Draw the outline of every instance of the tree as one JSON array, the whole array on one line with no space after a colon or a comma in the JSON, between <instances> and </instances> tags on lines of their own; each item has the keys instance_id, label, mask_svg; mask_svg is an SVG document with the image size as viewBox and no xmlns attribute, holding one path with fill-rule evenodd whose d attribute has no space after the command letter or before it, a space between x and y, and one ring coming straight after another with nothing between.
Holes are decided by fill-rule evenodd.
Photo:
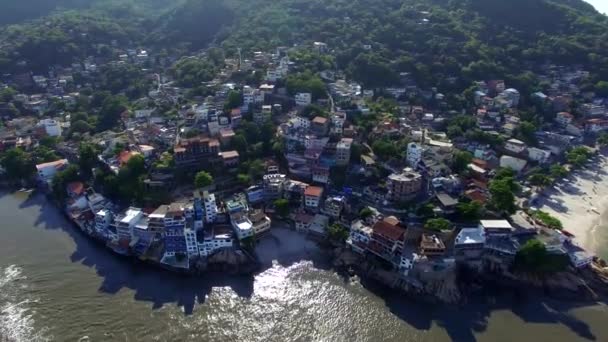
<instances>
[{"instance_id":1,"label":"tree","mask_svg":"<svg viewBox=\"0 0 608 342\"><path fill-rule=\"evenodd\" d=\"M79 158L78 163L80 167L81 172L84 178L90 178L92 175L92 169L97 165L98 159L98 151L95 145L88 143L82 143L79 147Z\"/></svg>"},{"instance_id":2,"label":"tree","mask_svg":"<svg viewBox=\"0 0 608 342\"><path fill-rule=\"evenodd\" d=\"M342 244L345 242L349 235L349 231L345 227L341 225L336 223L328 227L327 234L328 237L331 242L336 243Z\"/></svg>"},{"instance_id":3,"label":"tree","mask_svg":"<svg viewBox=\"0 0 608 342\"><path fill-rule=\"evenodd\" d=\"M29 155L18 147L13 149L9 150L3 154L0 160L0 163L5 170L7 178L13 181L20 180L26 180L33 174L34 170L34 165Z\"/></svg>"},{"instance_id":4,"label":"tree","mask_svg":"<svg viewBox=\"0 0 608 342\"><path fill-rule=\"evenodd\" d=\"M67 196L67 190L66 188L69 183L79 180L79 169L77 165L72 164L67 166L65 170L57 172L54 176L52 182L52 192L56 199L63 201Z\"/></svg>"},{"instance_id":5,"label":"tree","mask_svg":"<svg viewBox=\"0 0 608 342\"><path fill-rule=\"evenodd\" d=\"M372 216L373 215L373 211L368 207L366 207L362 209L361 210L359 213L359 217L364 220Z\"/></svg>"},{"instance_id":6,"label":"tree","mask_svg":"<svg viewBox=\"0 0 608 342\"><path fill-rule=\"evenodd\" d=\"M604 132L600 133L596 141L599 146L604 147L608 146L608 133Z\"/></svg>"},{"instance_id":7,"label":"tree","mask_svg":"<svg viewBox=\"0 0 608 342\"><path fill-rule=\"evenodd\" d=\"M473 158L473 156L470 152L466 151L461 151L457 150L454 154L452 161L452 167L453 171L459 173L467 169L468 165L472 162Z\"/></svg>"},{"instance_id":8,"label":"tree","mask_svg":"<svg viewBox=\"0 0 608 342\"><path fill-rule=\"evenodd\" d=\"M581 167L585 165L590 157L591 153L587 148L583 146L579 146L572 149L566 153L566 158L568 162L577 167Z\"/></svg>"},{"instance_id":9,"label":"tree","mask_svg":"<svg viewBox=\"0 0 608 342\"><path fill-rule=\"evenodd\" d=\"M288 216L290 212L289 201L285 199L278 199L273 202L276 211L280 217L286 218Z\"/></svg>"},{"instance_id":10,"label":"tree","mask_svg":"<svg viewBox=\"0 0 608 342\"><path fill-rule=\"evenodd\" d=\"M535 134L537 130L536 126L531 122L525 121L523 121L518 128L516 134L517 137L526 143L532 145L536 145L537 141Z\"/></svg>"},{"instance_id":11,"label":"tree","mask_svg":"<svg viewBox=\"0 0 608 342\"><path fill-rule=\"evenodd\" d=\"M550 174L552 178L556 179L560 179L565 177L568 176L568 170L563 166L559 164L555 164L550 167Z\"/></svg>"},{"instance_id":12,"label":"tree","mask_svg":"<svg viewBox=\"0 0 608 342\"><path fill-rule=\"evenodd\" d=\"M196 188L202 188L210 186L213 182L213 178L209 173L204 171L199 171L195 176L194 183Z\"/></svg>"},{"instance_id":13,"label":"tree","mask_svg":"<svg viewBox=\"0 0 608 342\"><path fill-rule=\"evenodd\" d=\"M314 100L327 97L325 85L321 79L317 76L308 71L296 74L292 74L287 77L286 82L287 89L291 95L295 95L297 93L309 93L312 95L312 99Z\"/></svg>"},{"instance_id":14,"label":"tree","mask_svg":"<svg viewBox=\"0 0 608 342\"><path fill-rule=\"evenodd\" d=\"M435 212L434 211L435 207L430 203L426 203L418 208L416 212L416 216L417 215L424 218L431 218L435 216Z\"/></svg>"},{"instance_id":15,"label":"tree","mask_svg":"<svg viewBox=\"0 0 608 342\"><path fill-rule=\"evenodd\" d=\"M538 210L533 212L531 216L538 221L542 222L541 223L549 228L558 230L562 230L563 226L562 222L558 219L545 212Z\"/></svg>"},{"instance_id":16,"label":"tree","mask_svg":"<svg viewBox=\"0 0 608 342\"><path fill-rule=\"evenodd\" d=\"M13 96L17 94L16 90L10 87L5 87L7 88L0 89L0 102L10 102L13 98Z\"/></svg>"},{"instance_id":17,"label":"tree","mask_svg":"<svg viewBox=\"0 0 608 342\"><path fill-rule=\"evenodd\" d=\"M552 180L548 175L541 173L536 173L529 176L528 180L532 185L544 187L552 184Z\"/></svg>"},{"instance_id":18,"label":"tree","mask_svg":"<svg viewBox=\"0 0 608 342\"><path fill-rule=\"evenodd\" d=\"M244 174L240 173L237 176L237 181L241 184L245 186L249 186L251 183L251 178L248 174Z\"/></svg>"},{"instance_id":19,"label":"tree","mask_svg":"<svg viewBox=\"0 0 608 342\"><path fill-rule=\"evenodd\" d=\"M491 195L490 204L496 209L500 211L513 214L516 210L515 199L512 186L510 183L510 178L506 178L501 180L495 180L491 181L489 187L489 191Z\"/></svg>"},{"instance_id":20,"label":"tree","mask_svg":"<svg viewBox=\"0 0 608 342\"><path fill-rule=\"evenodd\" d=\"M430 230L436 231L439 232L444 231L448 231L452 229L452 225L450 221L446 219L442 218L435 218L431 219L428 219L425 223L424 228Z\"/></svg>"},{"instance_id":21,"label":"tree","mask_svg":"<svg viewBox=\"0 0 608 342\"><path fill-rule=\"evenodd\" d=\"M55 152L55 151L45 146L39 145L41 146L36 147L32 153L32 158L34 163L38 164L43 163L54 161L60 159L58 155Z\"/></svg>"},{"instance_id":22,"label":"tree","mask_svg":"<svg viewBox=\"0 0 608 342\"><path fill-rule=\"evenodd\" d=\"M457 211L459 215L463 220L468 221L478 221L482 217L483 213L483 204L478 201L473 201L469 202L459 202L457 206Z\"/></svg>"},{"instance_id":23,"label":"tree","mask_svg":"<svg viewBox=\"0 0 608 342\"><path fill-rule=\"evenodd\" d=\"M568 259L566 256L550 254L546 249L545 245L540 241L536 239L531 239L522 246L516 255L514 265L517 270L534 273L545 274L562 271L568 266Z\"/></svg>"},{"instance_id":24,"label":"tree","mask_svg":"<svg viewBox=\"0 0 608 342\"><path fill-rule=\"evenodd\" d=\"M596 93L600 96L604 97L608 97L608 81L600 81L596 83L595 88Z\"/></svg>"},{"instance_id":25,"label":"tree","mask_svg":"<svg viewBox=\"0 0 608 342\"><path fill-rule=\"evenodd\" d=\"M392 142L382 139L384 140L376 140L372 145L373 152L380 158L384 160L387 160L394 157L398 155L397 147Z\"/></svg>"},{"instance_id":26,"label":"tree","mask_svg":"<svg viewBox=\"0 0 608 342\"><path fill-rule=\"evenodd\" d=\"M127 110L127 98L123 96L118 95L108 97L103 101L100 112L100 120L98 121L97 130L102 131L107 130L113 128L118 124L121 117L121 114Z\"/></svg>"},{"instance_id":27,"label":"tree","mask_svg":"<svg viewBox=\"0 0 608 342\"><path fill-rule=\"evenodd\" d=\"M228 110L229 110L240 107L243 103L243 98L240 92L232 90L231 90L228 95L224 108Z\"/></svg>"}]
</instances>

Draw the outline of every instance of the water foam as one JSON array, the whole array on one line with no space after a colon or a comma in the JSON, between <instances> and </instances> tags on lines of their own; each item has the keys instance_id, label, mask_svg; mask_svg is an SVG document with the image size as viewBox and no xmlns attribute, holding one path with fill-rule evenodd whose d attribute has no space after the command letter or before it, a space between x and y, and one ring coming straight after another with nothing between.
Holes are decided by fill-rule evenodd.
<instances>
[{"instance_id":1,"label":"water foam","mask_svg":"<svg viewBox=\"0 0 608 342\"><path fill-rule=\"evenodd\" d=\"M0 268L0 341L14 342L29 341L50 341L51 337L45 337L46 329L35 331L33 314L31 309L31 304L36 302L36 299L28 296L28 286L22 268L15 265L11 265L3 269Z\"/></svg>"}]
</instances>

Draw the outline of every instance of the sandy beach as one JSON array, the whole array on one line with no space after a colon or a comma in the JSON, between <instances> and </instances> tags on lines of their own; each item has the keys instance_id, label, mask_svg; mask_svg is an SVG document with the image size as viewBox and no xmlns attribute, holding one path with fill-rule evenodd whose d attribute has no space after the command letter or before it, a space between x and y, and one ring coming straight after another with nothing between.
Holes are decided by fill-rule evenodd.
<instances>
[{"instance_id":1,"label":"sandy beach","mask_svg":"<svg viewBox=\"0 0 608 342\"><path fill-rule=\"evenodd\" d=\"M598 235L600 229L606 222L602 218L608 211L608 158L604 155L598 155L586 168L575 172L567 178L557 183L554 187L546 189L536 203L537 208L550 214L561 220L565 230L575 235L575 243L593 253L602 254L602 245Z\"/></svg>"}]
</instances>

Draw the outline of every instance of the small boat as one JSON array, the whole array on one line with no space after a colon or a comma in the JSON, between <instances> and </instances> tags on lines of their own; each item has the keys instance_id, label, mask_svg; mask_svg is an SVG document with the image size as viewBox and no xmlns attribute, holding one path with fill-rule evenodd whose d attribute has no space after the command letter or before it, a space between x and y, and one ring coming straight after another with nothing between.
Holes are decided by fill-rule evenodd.
<instances>
[{"instance_id":1,"label":"small boat","mask_svg":"<svg viewBox=\"0 0 608 342\"><path fill-rule=\"evenodd\" d=\"M601 214L597 208L593 207L592 206L591 211L592 211L597 214L600 215L601 215Z\"/></svg>"}]
</instances>

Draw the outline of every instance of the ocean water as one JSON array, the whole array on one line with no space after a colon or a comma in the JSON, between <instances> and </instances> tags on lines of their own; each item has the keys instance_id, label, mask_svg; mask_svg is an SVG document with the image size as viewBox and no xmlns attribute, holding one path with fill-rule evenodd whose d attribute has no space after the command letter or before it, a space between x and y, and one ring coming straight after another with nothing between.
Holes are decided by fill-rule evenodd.
<instances>
[{"instance_id":1,"label":"ocean water","mask_svg":"<svg viewBox=\"0 0 608 342\"><path fill-rule=\"evenodd\" d=\"M463 306L430 305L366 281L342 278L329 268L327 257L315 243L292 231L274 227L271 235L260 243L256 249L265 266L256 276L231 276L212 274L199 277L180 276L117 257L76 230L41 196L28 197L23 194L0 194L0 341L296 341L557 341L608 341L608 310L604 304L554 301L535 295L524 297L502 292Z\"/></svg>"}]
</instances>

